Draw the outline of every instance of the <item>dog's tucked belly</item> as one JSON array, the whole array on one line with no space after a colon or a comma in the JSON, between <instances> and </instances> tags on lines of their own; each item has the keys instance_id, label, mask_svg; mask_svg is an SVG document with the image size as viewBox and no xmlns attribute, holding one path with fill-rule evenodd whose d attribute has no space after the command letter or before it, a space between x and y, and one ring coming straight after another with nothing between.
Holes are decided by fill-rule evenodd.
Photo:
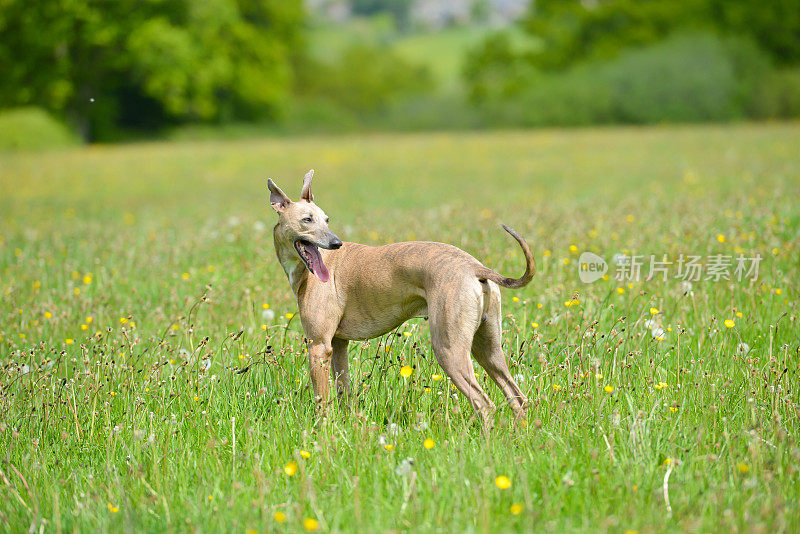
<instances>
[{"instance_id":1,"label":"dog's tucked belly","mask_svg":"<svg viewBox=\"0 0 800 534\"><path fill-rule=\"evenodd\" d=\"M424 298L417 296L413 296L395 303L356 303L346 306L334 337L351 340L367 340L386 334L399 326L409 319L427 315L427 304ZM379 296L376 301L381 301Z\"/></svg>"}]
</instances>

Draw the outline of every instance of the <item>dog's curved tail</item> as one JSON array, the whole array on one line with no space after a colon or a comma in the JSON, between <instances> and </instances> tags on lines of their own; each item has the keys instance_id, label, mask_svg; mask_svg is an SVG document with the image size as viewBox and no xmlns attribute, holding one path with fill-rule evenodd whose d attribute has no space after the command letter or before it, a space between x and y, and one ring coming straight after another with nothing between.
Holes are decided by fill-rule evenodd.
<instances>
[{"instance_id":1,"label":"dog's curved tail","mask_svg":"<svg viewBox=\"0 0 800 534\"><path fill-rule=\"evenodd\" d=\"M502 275L493 270L483 266L477 268L475 274L482 282L486 279L491 280L503 287L513 289L521 288L528 284L535 274L536 267L532 252L524 238L517 232L513 229L503 224L504 230L510 234L518 243L521 247L526 260L526 269L524 274L519 278L509 278Z\"/></svg>"}]
</instances>

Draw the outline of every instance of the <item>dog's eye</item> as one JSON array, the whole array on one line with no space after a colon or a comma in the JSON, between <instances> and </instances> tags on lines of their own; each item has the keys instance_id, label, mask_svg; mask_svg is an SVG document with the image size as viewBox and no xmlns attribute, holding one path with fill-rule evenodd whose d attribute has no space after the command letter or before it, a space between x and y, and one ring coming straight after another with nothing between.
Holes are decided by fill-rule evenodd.
<instances>
[{"instance_id":1,"label":"dog's eye","mask_svg":"<svg viewBox=\"0 0 800 534\"><path fill-rule=\"evenodd\" d=\"M306 217L301 220L304 222L309 223L313 222L313 221L312 217Z\"/></svg>"},{"instance_id":2,"label":"dog's eye","mask_svg":"<svg viewBox=\"0 0 800 534\"><path fill-rule=\"evenodd\" d=\"M330 218L326 218L325 223L328 224L330 220Z\"/></svg>"}]
</instances>

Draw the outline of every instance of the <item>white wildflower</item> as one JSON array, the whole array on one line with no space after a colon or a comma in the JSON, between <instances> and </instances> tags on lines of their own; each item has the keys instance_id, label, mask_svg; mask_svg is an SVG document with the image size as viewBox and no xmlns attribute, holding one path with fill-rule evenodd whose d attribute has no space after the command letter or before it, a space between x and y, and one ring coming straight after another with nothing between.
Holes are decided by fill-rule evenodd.
<instances>
[{"instance_id":1,"label":"white wildflower","mask_svg":"<svg viewBox=\"0 0 800 534\"><path fill-rule=\"evenodd\" d=\"M414 458L407 457L400 462L395 469L395 474L402 477L410 475L414 470L413 466L414 464Z\"/></svg>"},{"instance_id":2,"label":"white wildflower","mask_svg":"<svg viewBox=\"0 0 800 534\"><path fill-rule=\"evenodd\" d=\"M651 329L651 333L652 337L656 339L663 340L665 334L665 330L662 328L657 326Z\"/></svg>"}]
</instances>

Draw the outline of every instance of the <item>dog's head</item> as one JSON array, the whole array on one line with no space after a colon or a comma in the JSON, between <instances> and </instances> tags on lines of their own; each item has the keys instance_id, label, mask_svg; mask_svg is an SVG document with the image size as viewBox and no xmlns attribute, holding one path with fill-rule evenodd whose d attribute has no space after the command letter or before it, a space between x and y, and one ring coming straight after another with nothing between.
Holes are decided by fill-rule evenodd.
<instances>
[{"instance_id":1,"label":"dog's head","mask_svg":"<svg viewBox=\"0 0 800 534\"><path fill-rule=\"evenodd\" d=\"M268 185L270 193L270 203L279 216L278 229L282 239L293 244L294 249L309 271L319 278L323 282L327 282L330 275L322 260L319 248L328 249L337 249L342 246L342 242L328 227L329 219L322 209L314 203L310 187L314 172L310 170L304 177L299 202L294 202L269 178Z\"/></svg>"}]
</instances>

